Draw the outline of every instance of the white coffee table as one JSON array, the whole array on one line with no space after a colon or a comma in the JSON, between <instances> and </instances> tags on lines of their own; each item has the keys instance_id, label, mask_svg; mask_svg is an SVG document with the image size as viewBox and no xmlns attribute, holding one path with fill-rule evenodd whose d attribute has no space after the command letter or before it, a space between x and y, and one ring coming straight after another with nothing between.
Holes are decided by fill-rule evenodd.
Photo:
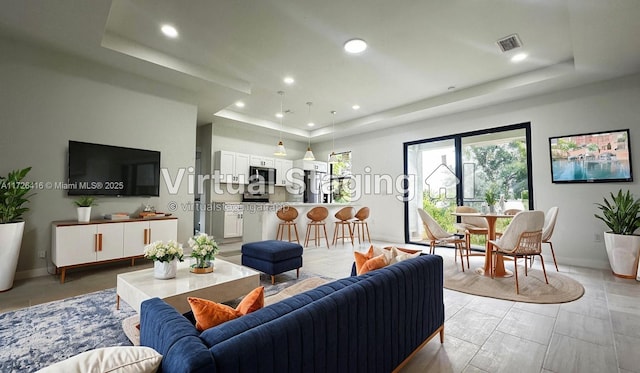
<instances>
[{"instance_id":1,"label":"white coffee table","mask_svg":"<svg viewBox=\"0 0 640 373\"><path fill-rule=\"evenodd\" d=\"M161 298L181 313L190 312L190 307L187 301L187 297L197 297L219 302L229 301L245 295L260 285L260 273L251 269L222 260L216 259L214 263L214 272L206 274L194 274L189 271L189 259L178 263L176 278L161 280L153 277L153 268L120 274L117 277L117 309L119 309L120 298L140 313L141 303L145 300L155 297Z\"/></svg>"}]
</instances>

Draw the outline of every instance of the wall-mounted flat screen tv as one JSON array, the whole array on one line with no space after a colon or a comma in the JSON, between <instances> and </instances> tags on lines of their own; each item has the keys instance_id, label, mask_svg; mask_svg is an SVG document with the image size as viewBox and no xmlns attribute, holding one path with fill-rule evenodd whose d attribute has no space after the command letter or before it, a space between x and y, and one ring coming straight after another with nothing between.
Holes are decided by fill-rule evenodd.
<instances>
[{"instance_id":1,"label":"wall-mounted flat screen tv","mask_svg":"<svg viewBox=\"0 0 640 373\"><path fill-rule=\"evenodd\" d=\"M68 182L67 187L68 195L101 195L124 196L159 196L160 182L160 152L158 151L130 148L73 141L69 141L68 154Z\"/></svg>"},{"instance_id":2,"label":"wall-mounted flat screen tv","mask_svg":"<svg viewBox=\"0 0 640 373\"><path fill-rule=\"evenodd\" d=\"M552 180L553 183L580 183L603 182L633 182L632 172L631 155L629 135L629 129L619 130L571 135L549 138Z\"/></svg>"}]
</instances>

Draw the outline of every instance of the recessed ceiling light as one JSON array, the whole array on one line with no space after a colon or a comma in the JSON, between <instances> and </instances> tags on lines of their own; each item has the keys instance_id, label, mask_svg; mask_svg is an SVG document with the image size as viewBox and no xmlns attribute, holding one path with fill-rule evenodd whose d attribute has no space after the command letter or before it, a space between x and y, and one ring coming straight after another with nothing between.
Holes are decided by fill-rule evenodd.
<instances>
[{"instance_id":1,"label":"recessed ceiling light","mask_svg":"<svg viewBox=\"0 0 640 373\"><path fill-rule=\"evenodd\" d=\"M511 62L520 62L526 59L528 55L525 53L518 53L511 58Z\"/></svg>"},{"instance_id":2,"label":"recessed ceiling light","mask_svg":"<svg viewBox=\"0 0 640 373\"><path fill-rule=\"evenodd\" d=\"M174 26L167 24L163 25L162 25L161 29L162 33L168 37L172 38L176 38L178 36L178 32L176 28Z\"/></svg>"},{"instance_id":3,"label":"recessed ceiling light","mask_svg":"<svg viewBox=\"0 0 640 373\"><path fill-rule=\"evenodd\" d=\"M237 101L235 104L236 107L241 108L245 107L245 103L241 101Z\"/></svg>"},{"instance_id":4,"label":"recessed ceiling light","mask_svg":"<svg viewBox=\"0 0 640 373\"><path fill-rule=\"evenodd\" d=\"M292 77L288 76L283 79L284 83L290 85L294 83L295 83L295 79Z\"/></svg>"},{"instance_id":5,"label":"recessed ceiling light","mask_svg":"<svg viewBox=\"0 0 640 373\"><path fill-rule=\"evenodd\" d=\"M279 113L281 112L277 113L274 115L278 118L283 118L283 113Z\"/></svg>"},{"instance_id":6,"label":"recessed ceiling light","mask_svg":"<svg viewBox=\"0 0 640 373\"><path fill-rule=\"evenodd\" d=\"M360 108L360 106L356 104L352 106L352 109L355 110L359 110Z\"/></svg>"},{"instance_id":7,"label":"recessed ceiling light","mask_svg":"<svg viewBox=\"0 0 640 373\"><path fill-rule=\"evenodd\" d=\"M307 126L311 127L315 126L315 123L311 122L310 122L306 124L308 125Z\"/></svg>"},{"instance_id":8,"label":"recessed ceiling light","mask_svg":"<svg viewBox=\"0 0 640 373\"><path fill-rule=\"evenodd\" d=\"M349 41L345 42L344 47L345 51L352 54L357 54L362 52L367 49L367 43L362 39L354 38L356 39L347 40Z\"/></svg>"}]
</instances>

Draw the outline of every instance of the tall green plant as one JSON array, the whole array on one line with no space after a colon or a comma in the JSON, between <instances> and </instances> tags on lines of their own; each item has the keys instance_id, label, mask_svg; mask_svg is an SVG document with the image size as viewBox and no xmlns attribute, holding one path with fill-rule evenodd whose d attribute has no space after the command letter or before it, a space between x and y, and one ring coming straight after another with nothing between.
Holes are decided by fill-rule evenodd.
<instances>
[{"instance_id":1,"label":"tall green plant","mask_svg":"<svg viewBox=\"0 0 640 373\"><path fill-rule=\"evenodd\" d=\"M22 220L22 215L29 210L24 206L28 201L29 195L27 195L32 187L30 183L22 180L31 169L31 166L24 169L11 171L6 177L0 177L0 224L12 223L17 222Z\"/></svg>"},{"instance_id":2,"label":"tall green plant","mask_svg":"<svg viewBox=\"0 0 640 373\"><path fill-rule=\"evenodd\" d=\"M605 196L604 203L595 203L602 212L602 216L594 213L595 217L603 221L614 234L629 235L633 234L636 229L640 228L640 199L635 199L631 194L629 190L624 194L620 189L616 195L610 193L611 199L611 203Z\"/></svg>"}]
</instances>

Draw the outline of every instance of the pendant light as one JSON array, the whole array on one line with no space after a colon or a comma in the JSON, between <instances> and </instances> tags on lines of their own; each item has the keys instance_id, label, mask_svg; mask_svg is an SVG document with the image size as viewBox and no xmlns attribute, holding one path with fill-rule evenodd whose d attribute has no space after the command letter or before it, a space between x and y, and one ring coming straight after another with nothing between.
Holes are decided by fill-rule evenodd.
<instances>
[{"instance_id":1,"label":"pendant light","mask_svg":"<svg viewBox=\"0 0 640 373\"><path fill-rule=\"evenodd\" d=\"M308 147L303 159L303 160L307 160L311 161L315 160L315 157L311 149L310 144L310 135L308 138ZM312 102L307 102L308 107L309 107L308 111L308 115L309 123L311 122L311 110Z\"/></svg>"},{"instance_id":2,"label":"pendant light","mask_svg":"<svg viewBox=\"0 0 640 373\"><path fill-rule=\"evenodd\" d=\"M335 117L336 111L331 111L332 117L332 151L330 154L329 158L328 163L333 164L337 163L338 162L338 158L335 152Z\"/></svg>"},{"instance_id":3,"label":"pendant light","mask_svg":"<svg viewBox=\"0 0 640 373\"><path fill-rule=\"evenodd\" d=\"M284 91L278 91L277 93L281 96L280 109L280 121L279 140L274 155L279 156L286 156L286 150L283 143L282 139L282 135L283 121L285 113L284 113L283 109Z\"/></svg>"}]
</instances>

